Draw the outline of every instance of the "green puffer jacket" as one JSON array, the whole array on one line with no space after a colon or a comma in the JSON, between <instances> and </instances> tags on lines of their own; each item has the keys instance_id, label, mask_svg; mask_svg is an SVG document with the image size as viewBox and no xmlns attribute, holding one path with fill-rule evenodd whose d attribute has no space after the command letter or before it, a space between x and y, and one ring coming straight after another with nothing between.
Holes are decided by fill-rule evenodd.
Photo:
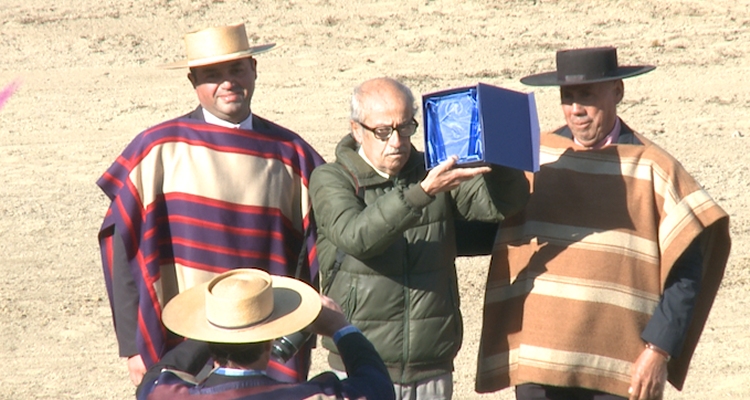
<instances>
[{"instance_id":1,"label":"green puffer jacket","mask_svg":"<svg viewBox=\"0 0 750 400\"><path fill-rule=\"evenodd\" d=\"M528 197L528 182L521 171L495 166L492 172L465 182L452 191L432 197L424 192L419 183L426 175L423 154L412 148L409 159L397 178L389 180L379 175L358 155L358 144L348 134L336 147L336 163L329 163L314 170L310 180L311 199L318 230L317 255L321 270L321 288L329 282L337 248L347 254L328 294L341 305L348 319L373 343L385 362L395 383L407 384L453 371L453 360L461 345L463 328L460 314L456 272L454 263L456 255L454 218L497 222L524 206ZM332 367L344 370L331 339L324 339L324 346L331 351L329 361ZM364 203L358 196L358 188L364 188Z\"/></svg>"}]
</instances>

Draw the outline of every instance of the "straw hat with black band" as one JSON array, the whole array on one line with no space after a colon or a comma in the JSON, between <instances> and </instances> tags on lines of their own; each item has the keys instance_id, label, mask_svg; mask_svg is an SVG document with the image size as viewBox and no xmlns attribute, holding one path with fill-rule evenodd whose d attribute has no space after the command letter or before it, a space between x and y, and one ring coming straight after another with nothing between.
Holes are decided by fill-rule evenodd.
<instances>
[{"instance_id":1,"label":"straw hat with black band","mask_svg":"<svg viewBox=\"0 0 750 400\"><path fill-rule=\"evenodd\" d=\"M184 36L187 54L186 59L162 65L159 67L167 69L189 68L198 67L226 62L249 57L271 50L277 44L271 43L250 47L244 23L225 26L209 28L189 33Z\"/></svg>"},{"instance_id":2,"label":"straw hat with black band","mask_svg":"<svg viewBox=\"0 0 750 400\"><path fill-rule=\"evenodd\" d=\"M530 86L566 86L588 84L622 79L635 76L655 70L655 66L648 65L618 66L616 47L598 47L593 48L574 49L557 51L556 56L556 71L547 72L528 76L521 78L521 82Z\"/></svg>"},{"instance_id":3,"label":"straw hat with black band","mask_svg":"<svg viewBox=\"0 0 750 400\"><path fill-rule=\"evenodd\" d=\"M226 272L201 285L196 286L179 294L169 301L162 312L162 321L167 328L181 336L206 342L221 343L253 343L269 341L302 330L316 319L321 310L320 297L316 290L304 282L293 278L270 275L263 270L242 268Z\"/></svg>"}]
</instances>

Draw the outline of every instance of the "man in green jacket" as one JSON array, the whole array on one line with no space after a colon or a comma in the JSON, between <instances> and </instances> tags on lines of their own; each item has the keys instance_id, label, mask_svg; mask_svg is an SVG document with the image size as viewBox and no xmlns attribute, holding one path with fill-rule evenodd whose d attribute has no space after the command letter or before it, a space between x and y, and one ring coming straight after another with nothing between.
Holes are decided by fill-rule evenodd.
<instances>
[{"instance_id":1,"label":"man in green jacket","mask_svg":"<svg viewBox=\"0 0 750 400\"><path fill-rule=\"evenodd\" d=\"M363 82L352 94L351 133L342 139L336 148L336 161L315 169L310 180L311 199L318 228L318 258L321 269L321 287L341 305L347 317L373 343L383 359L395 384L396 397L400 399L451 399L453 360L461 346L462 330L455 265L456 250L454 220L459 219L499 222L525 205L530 189L522 171L501 167L455 168L456 157L426 172L423 154L412 146L410 139L418 127L413 95L407 87L390 78L379 78ZM344 370L336 348L330 341L324 340L324 346L330 350L329 361L332 368Z\"/></svg>"}]
</instances>

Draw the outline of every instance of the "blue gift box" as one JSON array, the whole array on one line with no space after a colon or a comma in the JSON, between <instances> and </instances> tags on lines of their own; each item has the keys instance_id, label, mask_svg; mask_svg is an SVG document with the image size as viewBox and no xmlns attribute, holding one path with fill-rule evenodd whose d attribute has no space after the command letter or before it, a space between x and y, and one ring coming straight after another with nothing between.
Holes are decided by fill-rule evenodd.
<instances>
[{"instance_id":1,"label":"blue gift box","mask_svg":"<svg viewBox=\"0 0 750 400\"><path fill-rule=\"evenodd\" d=\"M453 154L459 157L457 164L467 166L489 164L501 165L527 171L536 172L539 168L539 122L533 93L522 93L490 85L480 83L475 86L456 88L423 95L422 100L425 137L425 159L427 168L432 169Z\"/></svg>"}]
</instances>

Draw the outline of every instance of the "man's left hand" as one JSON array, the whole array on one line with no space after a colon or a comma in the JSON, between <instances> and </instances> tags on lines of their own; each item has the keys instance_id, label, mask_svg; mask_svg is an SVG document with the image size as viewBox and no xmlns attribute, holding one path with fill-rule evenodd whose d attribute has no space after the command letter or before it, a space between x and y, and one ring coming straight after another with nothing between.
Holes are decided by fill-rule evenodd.
<instances>
[{"instance_id":1,"label":"man's left hand","mask_svg":"<svg viewBox=\"0 0 750 400\"><path fill-rule=\"evenodd\" d=\"M434 196L438 193L449 191L459 186L461 182L469 180L478 175L490 172L491 168L487 166L470 168L454 168L458 160L458 156L453 155L428 172L427 176L420 182L422 188L429 196Z\"/></svg>"},{"instance_id":2,"label":"man's left hand","mask_svg":"<svg viewBox=\"0 0 750 400\"><path fill-rule=\"evenodd\" d=\"M667 378L667 361L664 356L649 348L645 348L632 366L632 373L629 391L630 396L628 400L659 400L663 398L663 394Z\"/></svg>"}]
</instances>

